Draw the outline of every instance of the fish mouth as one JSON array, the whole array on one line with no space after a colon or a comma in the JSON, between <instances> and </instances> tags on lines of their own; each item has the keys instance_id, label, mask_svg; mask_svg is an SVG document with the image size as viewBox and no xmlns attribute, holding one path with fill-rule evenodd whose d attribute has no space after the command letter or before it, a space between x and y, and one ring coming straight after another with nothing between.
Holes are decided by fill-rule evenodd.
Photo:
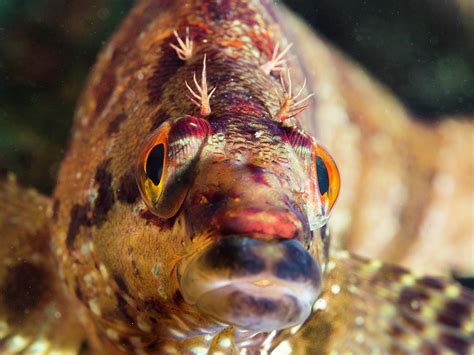
<instances>
[{"instance_id":1,"label":"fish mouth","mask_svg":"<svg viewBox=\"0 0 474 355\"><path fill-rule=\"evenodd\" d=\"M235 235L223 237L192 258L184 268L180 282L180 289L185 301L216 320L245 330L268 331L290 327L304 321L310 315L312 306L319 295L321 287L321 269L311 254L306 251L300 242L293 240L265 240Z\"/></svg>"}]
</instances>

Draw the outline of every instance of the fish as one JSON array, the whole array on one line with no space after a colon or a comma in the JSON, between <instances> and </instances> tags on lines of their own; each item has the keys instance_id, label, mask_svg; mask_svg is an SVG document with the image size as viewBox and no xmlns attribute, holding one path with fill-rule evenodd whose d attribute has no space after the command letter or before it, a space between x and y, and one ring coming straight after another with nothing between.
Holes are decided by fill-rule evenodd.
<instances>
[{"instance_id":1,"label":"fish","mask_svg":"<svg viewBox=\"0 0 474 355\"><path fill-rule=\"evenodd\" d=\"M60 168L58 181L52 200L24 192L9 174L0 185L0 203L10 207L0 225L8 232L2 252L10 256L9 270L30 267L0 278L3 301L0 348L6 352L27 351L89 351L93 353L310 353L383 352L472 353L474 294L448 278L426 276L389 263L356 256L341 248L347 241L332 223L343 197L346 170L321 142L327 122L314 119L328 115L334 122L338 115L320 112L328 103L309 92L310 84L324 82L296 60L304 57L295 36L280 25L284 22L272 4L266 1L228 0L161 1L144 0L135 7L98 58L77 108L70 145ZM21 326L4 317L15 300L19 303L10 310L30 327ZM50 298L59 312L47 317L45 303L30 301ZM334 58L337 70L346 75L362 75L346 68L342 59ZM376 97L372 87L363 81L357 87L368 98ZM35 272L51 281L38 286ZM75 330L55 339L58 328ZM37 247L26 242L40 235ZM26 249L8 247L16 240ZM355 134L347 120L348 129L340 134ZM34 228L16 221L29 221L35 221ZM287 59L294 50L298 55L294 61ZM338 99L334 90L328 100ZM317 139L310 132L321 132ZM409 127L403 119L400 127Z\"/></svg>"}]
</instances>

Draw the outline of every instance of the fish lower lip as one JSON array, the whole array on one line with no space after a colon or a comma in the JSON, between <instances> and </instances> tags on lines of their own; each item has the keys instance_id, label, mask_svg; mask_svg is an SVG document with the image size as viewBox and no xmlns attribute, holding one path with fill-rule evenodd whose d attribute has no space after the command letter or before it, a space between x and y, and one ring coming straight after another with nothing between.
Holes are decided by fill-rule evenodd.
<instances>
[{"instance_id":1,"label":"fish lower lip","mask_svg":"<svg viewBox=\"0 0 474 355\"><path fill-rule=\"evenodd\" d=\"M311 314L311 306L314 301L309 293L303 298L301 293L296 294L290 290L283 287L274 286L263 289L261 287L245 283L238 283L216 288L204 293L196 300L196 306L202 311L219 321L244 329L258 331L270 331L276 329L280 329L295 325L305 320Z\"/></svg>"},{"instance_id":2,"label":"fish lower lip","mask_svg":"<svg viewBox=\"0 0 474 355\"><path fill-rule=\"evenodd\" d=\"M268 241L238 236L227 236L214 243L197 255L186 265L180 281L181 292L186 302L194 305L204 313L217 320L244 329L262 331L286 328L304 321L310 314L312 305L319 295L320 289L321 272L318 264L299 242L292 240Z\"/></svg>"}]
</instances>

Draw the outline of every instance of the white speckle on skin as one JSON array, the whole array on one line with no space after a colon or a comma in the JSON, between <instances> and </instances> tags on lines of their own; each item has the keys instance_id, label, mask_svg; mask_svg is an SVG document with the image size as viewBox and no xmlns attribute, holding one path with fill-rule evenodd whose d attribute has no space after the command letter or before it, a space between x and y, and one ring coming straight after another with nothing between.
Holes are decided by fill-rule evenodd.
<instances>
[{"instance_id":1,"label":"white speckle on skin","mask_svg":"<svg viewBox=\"0 0 474 355\"><path fill-rule=\"evenodd\" d=\"M6 349L11 353L15 353L20 351L24 349L28 342L28 340L24 337L20 335L16 335L8 340L6 343Z\"/></svg>"},{"instance_id":2,"label":"white speckle on skin","mask_svg":"<svg viewBox=\"0 0 474 355\"><path fill-rule=\"evenodd\" d=\"M90 299L88 303L90 310L91 308L92 313L98 316L101 316L101 310L98 302L97 299Z\"/></svg>"},{"instance_id":3,"label":"white speckle on skin","mask_svg":"<svg viewBox=\"0 0 474 355\"><path fill-rule=\"evenodd\" d=\"M416 281L414 276L410 274L405 274L407 275L403 275L401 279L401 283L405 286L410 286L414 285L415 281Z\"/></svg>"},{"instance_id":4,"label":"white speckle on skin","mask_svg":"<svg viewBox=\"0 0 474 355\"><path fill-rule=\"evenodd\" d=\"M169 331L174 337L179 338L184 338L185 336L185 334L178 330L174 328L170 328L168 329Z\"/></svg>"},{"instance_id":5,"label":"white speckle on skin","mask_svg":"<svg viewBox=\"0 0 474 355\"><path fill-rule=\"evenodd\" d=\"M98 193L96 189L94 188L90 188L87 193L87 197L89 202L92 203L94 203L98 195Z\"/></svg>"},{"instance_id":6,"label":"white speckle on skin","mask_svg":"<svg viewBox=\"0 0 474 355\"><path fill-rule=\"evenodd\" d=\"M357 291L357 287L353 285L349 285L347 288L350 293L356 293Z\"/></svg>"},{"instance_id":7,"label":"white speckle on skin","mask_svg":"<svg viewBox=\"0 0 474 355\"><path fill-rule=\"evenodd\" d=\"M115 330L108 328L106 331L106 333L107 337L111 339L112 340L118 340L119 338L118 334Z\"/></svg>"},{"instance_id":8,"label":"white speckle on skin","mask_svg":"<svg viewBox=\"0 0 474 355\"><path fill-rule=\"evenodd\" d=\"M176 348L170 345L165 345L163 348L164 352L168 354L176 354L177 352Z\"/></svg>"},{"instance_id":9,"label":"white speckle on skin","mask_svg":"<svg viewBox=\"0 0 474 355\"><path fill-rule=\"evenodd\" d=\"M207 355L208 353L208 349L206 347L200 346L195 346L190 349L193 354L198 355Z\"/></svg>"},{"instance_id":10,"label":"white speckle on skin","mask_svg":"<svg viewBox=\"0 0 474 355\"><path fill-rule=\"evenodd\" d=\"M161 274L161 267L160 263L156 263L156 265L155 263L152 269L152 272L154 276L159 277Z\"/></svg>"},{"instance_id":11,"label":"white speckle on skin","mask_svg":"<svg viewBox=\"0 0 474 355\"><path fill-rule=\"evenodd\" d=\"M88 243L83 243L81 246L81 251L82 255L86 257L89 256L90 251L89 247L89 243L87 242Z\"/></svg>"},{"instance_id":12,"label":"white speckle on skin","mask_svg":"<svg viewBox=\"0 0 474 355\"><path fill-rule=\"evenodd\" d=\"M145 332L149 332L151 331L151 327L147 320L141 315L140 314L137 318L137 324L140 329Z\"/></svg>"},{"instance_id":13,"label":"white speckle on skin","mask_svg":"<svg viewBox=\"0 0 474 355\"><path fill-rule=\"evenodd\" d=\"M87 274L83 277L83 281L85 282L87 286L91 286L93 279L94 281L95 276L95 272L93 271Z\"/></svg>"},{"instance_id":14,"label":"white speckle on skin","mask_svg":"<svg viewBox=\"0 0 474 355\"><path fill-rule=\"evenodd\" d=\"M461 292L460 288L458 286L454 285L450 285L446 288L445 293L446 295L451 298L455 298L459 296Z\"/></svg>"},{"instance_id":15,"label":"white speckle on skin","mask_svg":"<svg viewBox=\"0 0 474 355\"><path fill-rule=\"evenodd\" d=\"M335 295L339 294L341 290L341 289L340 285L336 284L333 284L331 287L331 292Z\"/></svg>"},{"instance_id":16,"label":"white speckle on skin","mask_svg":"<svg viewBox=\"0 0 474 355\"><path fill-rule=\"evenodd\" d=\"M222 337L224 338L220 339L219 344L221 347L228 348L231 346L231 340L227 337Z\"/></svg>"},{"instance_id":17,"label":"white speckle on skin","mask_svg":"<svg viewBox=\"0 0 474 355\"><path fill-rule=\"evenodd\" d=\"M356 325L361 326L365 323L363 322L365 322L363 317L361 316L357 316L355 320Z\"/></svg>"},{"instance_id":18,"label":"white speckle on skin","mask_svg":"<svg viewBox=\"0 0 474 355\"><path fill-rule=\"evenodd\" d=\"M303 323L300 324L291 328L290 333L293 335L297 333L301 328L303 324Z\"/></svg>"},{"instance_id":19,"label":"white speckle on skin","mask_svg":"<svg viewBox=\"0 0 474 355\"><path fill-rule=\"evenodd\" d=\"M100 264L99 269L102 276L105 280L107 280L109 276L109 274L105 265L104 264Z\"/></svg>"},{"instance_id":20,"label":"white speckle on skin","mask_svg":"<svg viewBox=\"0 0 474 355\"><path fill-rule=\"evenodd\" d=\"M361 344L364 343L365 339L364 334L361 332L357 332L355 336L355 338L356 342Z\"/></svg>"},{"instance_id":21,"label":"white speckle on skin","mask_svg":"<svg viewBox=\"0 0 474 355\"><path fill-rule=\"evenodd\" d=\"M50 344L49 343L46 339L40 338L34 342L26 349L25 353L34 354L42 353L46 352Z\"/></svg>"},{"instance_id":22,"label":"white speckle on skin","mask_svg":"<svg viewBox=\"0 0 474 355\"><path fill-rule=\"evenodd\" d=\"M292 352L292 347L290 343L286 340L282 342L272 351L272 355L284 355L291 354Z\"/></svg>"},{"instance_id":23,"label":"white speckle on skin","mask_svg":"<svg viewBox=\"0 0 474 355\"><path fill-rule=\"evenodd\" d=\"M313 311L324 310L326 309L327 305L327 301L325 299L321 298L317 300L313 306Z\"/></svg>"}]
</instances>

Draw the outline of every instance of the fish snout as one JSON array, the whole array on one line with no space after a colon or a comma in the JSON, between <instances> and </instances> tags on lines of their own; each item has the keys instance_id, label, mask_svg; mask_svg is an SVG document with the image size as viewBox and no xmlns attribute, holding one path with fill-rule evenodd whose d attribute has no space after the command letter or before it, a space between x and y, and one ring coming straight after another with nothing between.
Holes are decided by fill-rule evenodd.
<instances>
[{"instance_id":1,"label":"fish snout","mask_svg":"<svg viewBox=\"0 0 474 355\"><path fill-rule=\"evenodd\" d=\"M317 262L304 248L301 243L295 240L271 240L257 239L236 235L223 237L196 256L185 266L180 282L181 293L186 301L217 320L243 329L259 331L267 331L286 328L304 321L310 314L312 305L319 295L321 286L321 270Z\"/></svg>"}]
</instances>

